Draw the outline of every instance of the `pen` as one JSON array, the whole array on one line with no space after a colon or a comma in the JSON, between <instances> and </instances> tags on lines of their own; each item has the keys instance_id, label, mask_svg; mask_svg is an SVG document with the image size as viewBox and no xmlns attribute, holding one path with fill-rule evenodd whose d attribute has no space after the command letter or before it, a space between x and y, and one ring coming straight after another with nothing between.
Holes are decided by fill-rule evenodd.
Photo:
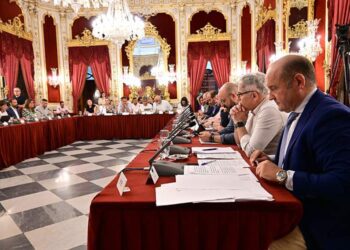
<instances>
[{"instance_id":1,"label":"pen","mask_svg":"<svg viewBox=\"0 0 350 250\"><path fill-rule=\"evenodd\" d=\"M217 150L217 148L207 148L205 149L201 150L203 151L210 151Z\"/></svg>"},{"instance_id":2,"label":"pen","mask_svg":"<svg viewBox=\"0 0 350 250\"><path fill-rule=\"evenodd\" d=\"M210 160L212 161L208 161L201 164L201 166L207 165L213 162L215 162L215 160Z\"/></svg>"}]
</instances>

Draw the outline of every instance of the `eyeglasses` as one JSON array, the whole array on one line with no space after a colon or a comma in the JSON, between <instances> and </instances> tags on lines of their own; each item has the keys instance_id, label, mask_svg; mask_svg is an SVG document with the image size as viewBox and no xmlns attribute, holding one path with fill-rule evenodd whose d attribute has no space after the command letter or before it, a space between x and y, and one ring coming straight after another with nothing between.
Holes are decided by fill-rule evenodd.
<instances>
[{"instance_id":1,"label":"eyeglasses","mask_svg":"<svg viewBox=\"0 0 350 250\"><path fill-rule=\"evenodd\" d=\"M237 95L239 97L246 94L253 92L257 92L254 90L250 90L252 91L238 92Z\"/></svg>"}]
</instances>

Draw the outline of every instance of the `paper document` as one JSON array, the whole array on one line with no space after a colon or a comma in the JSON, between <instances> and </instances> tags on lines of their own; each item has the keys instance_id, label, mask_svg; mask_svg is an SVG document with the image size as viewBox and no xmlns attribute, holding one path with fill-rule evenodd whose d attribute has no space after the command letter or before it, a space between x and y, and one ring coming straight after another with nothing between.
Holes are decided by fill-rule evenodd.
<instances>
[{"instance_id":1,"label":"paper document","mask_svg":"<svg viewBox=\"0 0 350 250\"><path fill-rule=\"evenodd\" d=\"M207 166L205 165L216 166L222 168L249 168L249 166L244 159L232 159L226 160L228 159L220 160L213 160L203 159L199 159L198 161L198 165L201 166Z\"/></svg>"},{"instance_id":2,"label":"paper document","mask_svg":"<svg viewBox=\"0 0 350 250\"><path fill-rule=\"evenodd\" d=\"M241 155L237 152L232 152L234 153L216 153L218 154L212 153L197 153L197 158L200 159L242 159Z\"/></svg>"},{"instance_id":3,"label":"paper document","mask_svg":"<svg viewBox=\"0 0 350 250\"><path fill-rule=\"evenodd\" d=\"M234 153L235 151L230 147L192 147L192 152L195 153L206 153L210 154L227 153Z\"/></svg>"}]
</instances>

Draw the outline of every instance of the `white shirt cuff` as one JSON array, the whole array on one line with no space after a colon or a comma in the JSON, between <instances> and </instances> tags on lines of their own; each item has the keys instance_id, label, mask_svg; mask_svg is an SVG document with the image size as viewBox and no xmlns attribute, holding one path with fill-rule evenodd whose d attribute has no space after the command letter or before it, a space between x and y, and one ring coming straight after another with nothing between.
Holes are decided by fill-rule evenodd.
<instances>
[{"instance_id":1,"label":"white shirt cuff","mask_svg":"<svg viewBox=\"0 0 350 250\"><path fill-rule=\"evenodd\" d=\"M287 179L285 185L288 190L293 191L293 178L295 171L291 170L287 170Z\"/></svg>"}]
</instances>

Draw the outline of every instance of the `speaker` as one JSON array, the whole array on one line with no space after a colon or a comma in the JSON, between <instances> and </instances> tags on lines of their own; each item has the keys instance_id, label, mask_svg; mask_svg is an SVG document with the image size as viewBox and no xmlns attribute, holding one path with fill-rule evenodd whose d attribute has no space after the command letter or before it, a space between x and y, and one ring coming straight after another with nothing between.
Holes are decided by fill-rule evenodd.
<instances>
[{"instance_id":1,"label":"speaker","mask_svg":"<svg viewBox=\"0 0 350 250\"><path fill-rule=\"evenodd\" d=\"M190 148L178 146L176 145L172 145L170 146L169 147L169 155L178 154L186 154L186 155L190 154L191 150Z\"/></svg>"},{"instance_id":2,"label":"speaker","mask_svg":"<svg viewBox=\"0 0 350 250\"><path fill-rule=\"evenodd\" d=\"M193 141L189 138L187 138L180 136L176 136L172 142L175 144L189 144Z\"/></svg>"}]
</instances>

